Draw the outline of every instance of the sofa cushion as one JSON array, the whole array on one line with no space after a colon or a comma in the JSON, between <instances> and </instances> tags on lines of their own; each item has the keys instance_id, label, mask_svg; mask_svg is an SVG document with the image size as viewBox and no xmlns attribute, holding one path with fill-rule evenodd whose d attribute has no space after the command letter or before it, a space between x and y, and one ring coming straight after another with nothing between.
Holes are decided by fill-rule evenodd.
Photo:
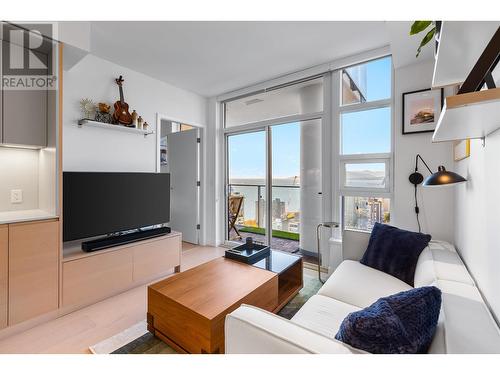
<instances>
[{"instance_id":1,"label":"sofa cushion","mask_svg":"<svg viewBox=\"0 0 500 375\"><path fill-rule=\"evenodd\" d=\"M500 353L500 331L485 303L478 289L474 286L458 282L443 280L438 280L436 284L442 291L443 308L444 318L444 331L446 346L446 353L454 354L491 353Z\"/></svg>"},{"instance_id":2,"label":"sofa cushion","mask_svg":"<svg viewBox=\"0 0 500 375\"><path fill-rule=\"evenodd\" d=\"M408 284L413 286L416 266L420 254L427 245L431 239L430 235L403 230L395 227L378 223L375 222L366 251L360 261L363 264L387 273L398 278Z\"/></svg>"},{"instance_id":3,"label":"sofa cushion","mask_svg":"<svg viewBox=\"0 0 500 375\"><path fill-rule=\"evenodd\" d=\"M345 260L341 263L319 291L318 294L336 299L342 302L362 308L369 306L382 296L385 296L411 289L411 286L392 276L364 265L356 261Z\"/></svg>"},{"instance_id":4,"label":"sofa cushion","mask_svg":"<svg viewBox=\"0 0 500 375\"><path fill-rule=\"evenodd\" d=\"M335 340L301 326L291 321L259 308L244 304L226 316L224 328L225 334L225 354L304 354L311 353L334 354L367 353Z\"/></svg>"},{"instance_id":5,"label":"sofa cushion","mask_svg":"<svg viewBox=\"0 0 500 375\"><path fill-rule=\"evenodd\" d=\"M445 316L442 302L438 321L435 333L427 353L430 354L446 354L446 350L445 327ZM443 300L443 294L442 297Z\"/></svg>"},{"instance_id":6,"label":"sofa cushion","mask_svg":"<svg viewBox=\"0 0 500 375\"><path fill-rule=\"evenodd\" d=\"M350 313L344 320L335 338L354 347L376 354L409 354L426 353L432 341L436 328L440 312L441 302L441 291L433 286L428 286L398 293L394 295L382 298L370 306L360 311Z\"/></svg>"},{"instance_id":7,"label":"sofa cushion","mask_svg":"<svg viewBox=\"0 0 500 375\"><path fill-rule=\"evenodd\" d=\"M310 298L293 317L291 320L295 323L316 332L324 335L333 339L341 324L345 317L350 313L359 310L359 307L342 302L335 299L319 295L315 295Z\"/></svg>"},{"instance_id":8,"label":"sofa cushion","mask_svg":"<svg viewBox=\"0 0 500 375\"><path fill-rule=\"evenodd\" d=\"M434 260L433 255L431 250L428 245L421 253L418 259L415 271L414 278L414 286L417 287L428 285L430 285L435 282L437 278L434 265Z\"/></svg>"},{"instance_id":9,"label":"sofa cushion","mask_svg":"<svg viewBox=\"0 0 500 375\"><path fill-rule=\"evenodd\" d=\"M414 283L415 287L430 285L436 280L447 280L465 283L471 285L475 285L473 280L464 265L460 257L451 244L440 241L431 241L427 247L422 252L419 257L415 273Z\"/></svg>"}]
</instances>

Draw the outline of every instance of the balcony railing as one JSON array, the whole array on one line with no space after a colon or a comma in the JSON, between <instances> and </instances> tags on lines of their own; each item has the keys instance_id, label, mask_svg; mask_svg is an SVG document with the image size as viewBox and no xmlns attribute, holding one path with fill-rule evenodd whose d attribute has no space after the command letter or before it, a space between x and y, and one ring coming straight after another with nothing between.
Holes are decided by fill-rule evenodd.
<instances>
[{"instance_id":1,"label":"balcony railing","mask_svg":"<svg viewBox=\"0 0 500 375\"><path fill-rule=\"evenodd\" d=\"M273 237L288 239L295 241L299 241L299 230L300 220L289 221L288 216L292 216L299 213L300 201L300 193L295 197L291 196L290 192L295 190L300 189L300 185L272 185L273 193L273 201L278 198L280 203L272 203L273 227ZM267 216L265 204L260 203L265 201L265 185L261 184L250 184L239 183L235 184L229 184L229 194L243 196L243 223L237 221L238 228L246 232L265 235L266 217ZM274 219L283 219L283 215L287 228L279 227ZM291 205L296 205L297 209L295 212L287 212L290 208L290 204L293 199L297 200ZM294 230L290 231L290 225L294 225ZM252 209L251 207L252 203L256 206ZM281 208L281 202L285 205ZM274 189L283 189L281 191ZM290 193L286 193L287 189Z\"/></svg>"}]
</instances>

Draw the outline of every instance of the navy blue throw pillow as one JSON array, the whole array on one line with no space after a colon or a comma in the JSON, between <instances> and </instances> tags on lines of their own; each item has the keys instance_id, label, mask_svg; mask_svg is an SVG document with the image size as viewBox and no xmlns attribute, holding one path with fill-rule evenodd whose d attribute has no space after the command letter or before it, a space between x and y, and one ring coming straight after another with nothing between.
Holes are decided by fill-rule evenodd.
<instances>
[{"instance_id":1,"label":"navy blue throw pillow","mask_svg":"<svg viewBox=\"0 0 500 375\"><path fill-rule=\"evenodd\" d=\"M441 304L441 291L433 285L409 290L390 296L381 298L365 309L351 313L344 319L335 338L356 348L375 354L410 354L427 353L437 326Z\"/></svg>"},{"instance_id":2,"label":"navy blue throw pillow","mask_svg":"<svg viewBox=\"0 0 500 375\"><path fill-rule=\"evenodd\" d=\"M428 244L431 239L431 235L403 230L395 227L378 223L376 223L372 231L368 246L360 262L365 265L389 274L403 281L412 286L414 285L414 276L417 263L420 254Z\"/></svg>"}]
</instances>

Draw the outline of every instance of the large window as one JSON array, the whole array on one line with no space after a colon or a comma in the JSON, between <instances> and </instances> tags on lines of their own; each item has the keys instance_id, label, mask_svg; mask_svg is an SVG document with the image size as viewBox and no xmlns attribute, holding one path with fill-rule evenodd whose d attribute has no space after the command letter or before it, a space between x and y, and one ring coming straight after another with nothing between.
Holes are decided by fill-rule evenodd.
<instances>
[{"instance_id":1,"label":"large window","mask_svg":"<svg viewBox=\"0 0 500 375\"><path fill-rule=\"evenodd\" d=\"M361 230L370 230L376 222L390 223L393 166L392 159L392 57L387 56L322 74L297 80L284 81L282 85L263 88L261 84L249 95L250 88L224 100L221 108L223 116L223 133L225 138L226 238L230 244L243 241L250 236L275 248L293 252L316 253L316 226L323 221L342 221L344 227Z\"/></svg>"},{"instance_id":2,"label":"large window","mask_svg":"<svg viewBox=\"0 0 500 375\"><path fill-rule=\"evenodd\" d=\"M342 155L362 154L387 153L391 152L391 107L382 107L373 109L361 110L353 112L343 112L340 119L341 127L341 151Z\"/></svg>"},{"instance_id":3,"label":"large window","mask_svg":"<svg viewBox=\"0 0 500 375\"><path fill-rule=\"evenodd\" d=\"M392 70L390 57L386 57L343 69L341 73L341 102L339 110L340 115L339 166L340 192L342 199L342 220L345 228L370 231L375 222L389 223L390 219L390 198L392 191L391 175L392 157L392 107Z\"/></svg>"},{"instance_id":4,"label":"large window","mask_svg":"<svg viewBox=\"0 0 500 375\"><path fill-rule=\"evenodd\" d=\"M387 99L391 97L392 86L391 79L392 66L391 57L387 57L375 60L342 69L342 105L347 105L357 103L370 102Z\"/></svg>"},{"instance_id":5,"label":"large window","mask_svg":"<svg viewBox=\"0 0 500 375\"><path fill-rule=\"evenodd\" d=\"M345 190L350 190L359 189L362 191L374 191L378 190L389 191L388 180L388 172L389 168L388 161L382 158L380 162L366 162L362 161L358 163L354 160L349 162L343 161L341 164L341 179L344 183L342 187Z\"/></svg>"},{"instance_id":6,"label":"large window","mask_svg":"<svg viewBox=\"0 0 500 375\"><path fill-rule=\"evenodd\" d=\"M388 223L390 222L390 198L359 197L347 196L343 198L344 224L344 228L366 231L371 231L375 223L375 222Z\"/></svg>"}]
</instances>

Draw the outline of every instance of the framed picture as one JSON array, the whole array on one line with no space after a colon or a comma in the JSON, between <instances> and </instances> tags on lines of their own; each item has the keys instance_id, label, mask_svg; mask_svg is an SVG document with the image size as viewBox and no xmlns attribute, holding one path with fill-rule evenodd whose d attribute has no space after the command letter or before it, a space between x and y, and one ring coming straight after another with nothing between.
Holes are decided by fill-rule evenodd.
<instances>
[{"instance_id":1,"label":"framed picture","mask_svg":"<svg viewBox=\"0 0 500 375\"><path fill-rule=\"evenodd\" d=\"M422 133L434 131L441 113L441 111L443 104L443 88L439 89L427 89L404 93L403 94L403 103L402 118L403 122L402 133L407 134Z\"/></svg>"},{"instance_id":2,"label":"framed picture","mask_svg":"<svg viewBox=\"0 0 500 375\"><path fill-rule=\"evenodd\" d=\"M464 159L470 156L470 139L465 139L467 140L456 141L454 142L453 149L454 157L454 161L459 161Z\"/></svg>"}]
</instances>

